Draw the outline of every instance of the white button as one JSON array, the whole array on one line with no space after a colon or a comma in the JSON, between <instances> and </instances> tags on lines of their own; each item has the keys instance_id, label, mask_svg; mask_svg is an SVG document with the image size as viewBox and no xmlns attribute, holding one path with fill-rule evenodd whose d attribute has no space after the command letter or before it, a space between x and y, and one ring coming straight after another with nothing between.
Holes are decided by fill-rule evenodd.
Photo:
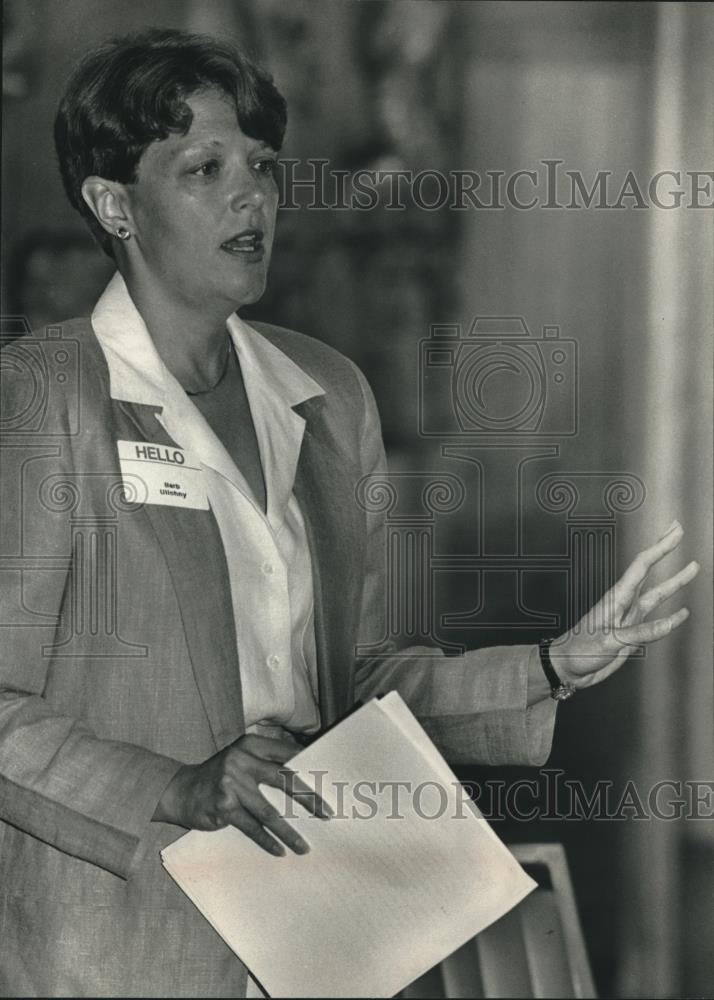
<instances>
[{"instance_id":1,"label":"white button","mask_svg":"<svg viewBox=\"0 0 714 1000\"><path fill-rule=\"evenodd\" d=\"M262 566L262 570L264 574L269 575L274 572L274 566L272 563L265 561Z\"/></svg>"},{"instance_id":2,"label":"white button","mask_svg":"<svg viewBox=\"0 0 714 1000\"><path fill-rule=\"evenodd\" d=\"M277 668L280 664L281 661L279 656L275 654L271 654L271 655L267 657L267 663L269 667L273 668Z\"/></svg>"}]
</instances>

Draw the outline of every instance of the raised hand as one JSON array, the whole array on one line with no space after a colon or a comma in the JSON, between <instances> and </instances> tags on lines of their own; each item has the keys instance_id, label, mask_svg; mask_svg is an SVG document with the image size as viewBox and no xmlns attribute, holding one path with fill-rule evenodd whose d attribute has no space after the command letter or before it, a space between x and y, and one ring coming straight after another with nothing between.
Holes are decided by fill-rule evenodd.
<instances>
[{"instance_id":1,"label":"raised hand","mask_svg":"<svg viewBox=\"0 0 714 1000\"><path fill-rule=\"evenodd\" d=\"M687 619L689 612L685 606L663 617L647 620L648 616L694 578L699 571L699 564L694 560L660 584L645 590L650 571L663 558L679 546L683 536L682 526L676 520L662 538L649 548L640 552L620 579L580 621L575 627L553 642L550 648L551 661L562 681L580 689L599 683L617 670L639 645L646 645L665 637Z\"/></svg>"}]
</instances>

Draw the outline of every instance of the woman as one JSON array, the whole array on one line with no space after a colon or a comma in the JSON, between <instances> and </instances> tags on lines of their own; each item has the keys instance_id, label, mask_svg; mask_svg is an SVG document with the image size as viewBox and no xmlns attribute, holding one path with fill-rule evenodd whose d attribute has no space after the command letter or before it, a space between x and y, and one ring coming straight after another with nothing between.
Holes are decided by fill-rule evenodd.
<instances>
[{"instance_id":1,"label":"woman","mask_svg":"<svg viewBox=\"0 0 714 1000\"><path fill-rule=\"evenodd\" d=\"M696 562L644 593L647 571L682 540L679 524L639 557L591 615L590 627L562 636L551 664L547 646L490 648L447 659L421 649L356 662L355 648L385 634L382 523L355 503L355 485L364 475L385 470L378 418L370 390L356 366L324 345L289 330L241 321L235 311L259 298L265 287L278 207L275 167L286 123L285 103L268 77L240 55L209 39L164 30L111 42L87 57L72 77L56 118L56 145L66 192L118 268L90 318L64 323L61 340L19 341L4 355L7 459L3 473L6 548L14 557L3 585L4 654L0 674L0 752L3 921L2 991L12 995L241 996L247 989L246 970L160 868L159 851L188 828L213 829L232 824L274 856L309 848L259 794L258 782L282 786L316 815L327 816L327 807L282 767L303 740L343 715L356 700L396 687L448 758L485 763L543 763L549 754L556 699L602 680L622 664L633 644L657 640L686 619L686 608L647 624L642 618L697 574Z\"/></svg>"}]
</instances>

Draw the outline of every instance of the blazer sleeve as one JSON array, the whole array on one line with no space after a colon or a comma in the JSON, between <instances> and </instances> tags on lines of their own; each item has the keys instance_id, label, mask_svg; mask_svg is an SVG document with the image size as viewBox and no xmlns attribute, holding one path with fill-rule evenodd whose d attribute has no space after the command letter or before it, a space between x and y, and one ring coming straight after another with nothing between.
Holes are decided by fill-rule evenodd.
<instances>
[{"instance_id":1,"label":"blazer sleeve","mask_svg":"<svg viewBox=\"0 0 714 1000\"><path fill-rule=\"evenodd\" d=\"M181 763L135 745L99 738L76 714L59 714L45 697L51 646L55 640L72 560L66 516L38 501L37 484L32 482L32 469L43 455L50 457L54 469L71 473L70 438L66 426L66 406L48 415L54 435L41 438L14 433L14 416L27 410L28 380L12 374L13 364L5 357L3 380L4 432L0 441L0 784L0 819L65 852L103 868L123 878L128 878L160 796ZM71 658L57 664L55 669L72 670Z\"/></svg>"},{"instance_id":2,"label":"blazer sleeve","mask_svg":"<svg viewBox=\"0 0 714 1000\"><path fill-rule=\"evenodd\" d=\"M356 697L365 700L393 689L399 692L445 757L455 763L499 765L510 764L543 765L551 748L557 702L548 697L528 707L528 677L530 661L538 655L537 647L521 645L487 647L466 652L458 657L445 657L439 648L413 647L398 651L393 644L386 644L383 654L356 661ZM370 644L385 636L386 588L385 522L382 515L367 513L367 551L359 630L359 643ZM377 406L370 388L362 373L355 367L364 402L360 444L360 468L364 474L388 474Z\"/></svg>"}]
</instances>

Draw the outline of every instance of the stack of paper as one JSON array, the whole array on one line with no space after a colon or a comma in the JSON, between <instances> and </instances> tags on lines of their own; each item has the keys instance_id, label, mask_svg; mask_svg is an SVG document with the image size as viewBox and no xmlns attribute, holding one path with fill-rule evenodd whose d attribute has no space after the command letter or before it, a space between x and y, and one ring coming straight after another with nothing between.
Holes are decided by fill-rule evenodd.
<instances>
[{"instance_id":1,"label":"stack of paper","mask_svg":"<svg viewBox=\"0 0 714 1000\"><path fill-rule=\"evenodd\" d=\"M239 957L268 994L283 997L391 997L521 901L535 886L469 801L464 790L399 695L392 693L364 706L295 757L289 766L334 809L336 816L326 822L311 816L276 788L260 786L266 798L283 813L312 849L307 855L270 856L232 826L217 832L190 832L161 852L166 869Z\"/></svg>"}]
</instances>

